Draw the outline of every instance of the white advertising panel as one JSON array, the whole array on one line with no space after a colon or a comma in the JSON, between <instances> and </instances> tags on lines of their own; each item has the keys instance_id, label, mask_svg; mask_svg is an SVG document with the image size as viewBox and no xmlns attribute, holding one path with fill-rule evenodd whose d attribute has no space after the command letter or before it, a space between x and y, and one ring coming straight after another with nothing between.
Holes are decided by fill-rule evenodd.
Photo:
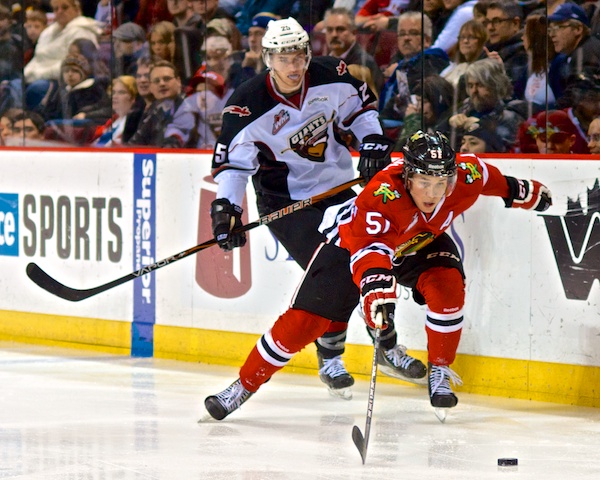
<instances>
[{"instance_id":1,"label":"white advertising panel","mask_svg":"<svg viewBox=\"0 0 600 480\"><path fill-rule=\"evenodd\" d=\"M103 284L211 239L209 207L217 189L210 176L210 154L162 152L143 154L101 151L5 151L0 159L0 302L2 310L133 322L132 351L138 338L141 351L151 354L152 325L253 333L260 334L270 327L288 305L303 273L263 225L249 232L247 247L225 254L216 245L81 302L67 302L40 289L24 275L27 264L34 261L56 279L74 288L88 288ZM451 232L463 254L467 288L466 321L458 353L582 365L600 366L600 220L599 159L490 159L486 160L507 174L521 178L536 178L552 188L554 205L544 214L505 208L501 198L480 198L473 208L455 220ZM412 349L425 350L424 309L412 300L410 290L402 288L396 321L401 342ZM370 344L362 322L356 315L351 322L348 339L351 343ZM244 216L246 222L258 219L252 190L249 186Z\"/></svg>"}]
</instances>

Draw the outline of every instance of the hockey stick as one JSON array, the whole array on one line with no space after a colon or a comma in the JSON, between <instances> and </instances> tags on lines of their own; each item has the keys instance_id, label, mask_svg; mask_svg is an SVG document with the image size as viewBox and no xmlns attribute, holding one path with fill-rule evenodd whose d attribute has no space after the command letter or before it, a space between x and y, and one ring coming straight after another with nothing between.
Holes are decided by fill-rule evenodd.
<instances>
[{"instance_id":1,"label":"hockey stick","mask_svg":"<svg viewBox=\"0 0 600 480\"><path fill-rule=\"evenodd\" d=\"M387 320L387 313L384 308L383 311L377 313L375 320L374 348L371 374L369 392L366 420L365 431L364 437L358 426L354 425L352 432L352 438L361 456L363 465L365 464L373 412L374 399L378 366L378 353L380 346L381 331L383 323L384 314Z\"/></svg>"},{"instance_id":2,"label":"hockey stick","mask_svg":"<svg viewBox=\"0 0 600 480\"><path fill-rule=\"evenodd\" d=\"M36 264L32 262L27 265L26 271L29 278L40 287L59 297L72 302L81 301L163 267L217 244L215 238L207 241L152 264L146 266L134 272L99 286L87 289L76 289L68 287L54 279ZM263 216L256 221L247 224L235 230L236 233L248 231L262 225L268 224L277 219L321 201L364 181L362 176L352 180L331 189L323 193L304 200L297 201L287 206Z\"/></svg>"}]
</instances>

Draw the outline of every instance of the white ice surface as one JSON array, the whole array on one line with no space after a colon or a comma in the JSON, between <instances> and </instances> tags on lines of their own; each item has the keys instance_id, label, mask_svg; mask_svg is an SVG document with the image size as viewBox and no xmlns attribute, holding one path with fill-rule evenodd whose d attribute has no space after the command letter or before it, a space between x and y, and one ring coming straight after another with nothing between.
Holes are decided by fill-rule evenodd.
<instances>
[{"instance_id":1,"label":"white ice surface","mask_svg":"<svg viewBox=\"0 0 600 480\"><path fill-rule=\"evenodd\" d=\"M600 410L596 409L465 394L459 393L459 405L450 411L444 425L439 422L428 402L426 388L378 382L367 461L364 466L350 436L355 423L364 431L367 404L368 382L360 379L353 388L353 401L332 398L316 376L279 373L239 410L220 422L208 418L203 406L205 396L218 392L237 378L237 369L163 360L122 357L83 351L5 343L0 343L0 478L27 480L143 480L147 479L186 480L387 480L524 479L546 480L600 479ZM518 457L519 467L497 467L498 457Z\"/></svg>"}]
</instances>

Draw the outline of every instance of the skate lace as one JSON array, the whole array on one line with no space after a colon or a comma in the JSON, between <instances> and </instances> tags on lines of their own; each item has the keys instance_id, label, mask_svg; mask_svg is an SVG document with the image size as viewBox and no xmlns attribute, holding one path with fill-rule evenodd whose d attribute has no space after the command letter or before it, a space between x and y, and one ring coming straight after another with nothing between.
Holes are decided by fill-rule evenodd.
<instances>
[{"instance_id":1,"label":"skate lace","mask_svg":"<svg viewBox=\"0 0 600 480\"><path fill-rule=\"evenodd\" d=\"M431 369L429 380L431 390L431 394L449 395L453 393L450 387L450 382L451 380L453 385L462 385L463 383L459 375L447 366L437 366L433 365Z\"/></svg>"},{"instance_id":2,"label":"skate lace","mask_svg":"<svg viewBox=\"0 0 600 480\"><path fill-rule=\"evenodd\" d=\"M323 359L323 367L319 371L320 374L326 375L332 378L335 378L348 373L344 366L340 356L329 359Z\"/></svg>"},{"instance_id":3,"label":"skate lace","mask_svg":"<svg viewBox=\"0 0 600 480\"><path fill-rule=\"evenodd\" d=\"M240 407L251 394L248 390L246 390L239 380L238 380L229 387L216 395L217 398L221 404L226 410L230 412Z\"/></svg>"},{"instance_id":4,"label":"skate lace","mask_svg":"<svg viewBox=\"0 0 600 480\"><path fill-rule=\"evenodd\" d=\"M402 345L397 345L390 350L385 351L385 355L388 360L396 367L406 370L415 360L414 358L406 354L406 347Z\"/></svg>"}]
</instances>

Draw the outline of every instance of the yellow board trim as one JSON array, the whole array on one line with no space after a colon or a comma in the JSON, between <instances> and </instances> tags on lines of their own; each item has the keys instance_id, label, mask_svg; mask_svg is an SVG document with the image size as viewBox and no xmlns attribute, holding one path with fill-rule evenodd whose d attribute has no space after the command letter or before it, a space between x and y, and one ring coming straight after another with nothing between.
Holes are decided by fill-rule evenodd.
<instances>
[{"instance_id":1,"label":"yellow board trim","mask_svg":"<svg viewBox=\"0 0 600 480\"><path fill-rule=\"evenodd\" d=\"M563 364L459 354L452 367L461 375L464 385L455 391L591 407L600 407L600 367ZM6 311L0 311L0 340L5 340L86 349L124 355L130 355L131 326L129 322ZM159 358L234 366L240 366L261 335L158 325L154 326L154 357ZM348 370L355 376L369 379L373 352L370 346L348 344L344 358ZM310 345L295 356L285 369L290 372L316 375L317 365L314 345ZM412 355L426 362L426 351L410 351ZM386 382L402 382L381 375L377 381Z\"/></svg>"}]
</instances>

